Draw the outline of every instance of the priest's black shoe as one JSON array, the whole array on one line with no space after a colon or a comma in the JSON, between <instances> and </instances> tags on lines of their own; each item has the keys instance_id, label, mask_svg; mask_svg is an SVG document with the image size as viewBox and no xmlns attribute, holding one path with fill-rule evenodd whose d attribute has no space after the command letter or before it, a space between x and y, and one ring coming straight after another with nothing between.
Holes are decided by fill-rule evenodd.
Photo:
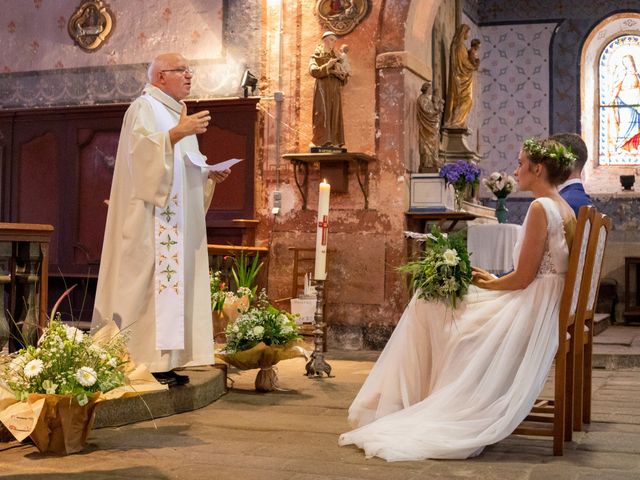
<instances>
[{"instance_id":1,"label":"priest's black shoe","mask_svg":"<svg viewBox=\"0 0 640 480\"><path fill-rule=\"evenodd\" d=\"M189 383L190 379L187 375L179 374L173 370L169 372L173 377L176 381L177 386L178 385L185 385Z\"/></svg>"},{"instance_id":2,"label":"priest's black shoe","mask_svg":"<svg viewBox=\"0 0 640 480\"><path fill-rule=\"evenodd\" d=\"M170 387L178 385L177 384L177 380L170 374L173 372L152 372L152 374L159 383Z\"/></svg>"},{"instance_id":3,"label":"priest's black shoe","mask_svg":"<svg viewBox=\"0 0 640 480\"><path fill-rule=\"evenodd\" d=\"M173 371L161 372L156 372L152 373L153 375L159 383L167 385L170 387L175 386L179 386L189 384L190 380L188 376L180 374L172 370Z\"/></svg>"}]
</instances>

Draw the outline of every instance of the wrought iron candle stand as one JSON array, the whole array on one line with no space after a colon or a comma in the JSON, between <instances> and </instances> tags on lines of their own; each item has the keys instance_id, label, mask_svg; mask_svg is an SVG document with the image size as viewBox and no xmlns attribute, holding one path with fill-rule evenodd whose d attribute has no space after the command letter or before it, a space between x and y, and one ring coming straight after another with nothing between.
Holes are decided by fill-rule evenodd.
<instances>
[{"instance_id":1,"label":"wrought iron candle stand","mask_svg":"<svg viewBox=\"0 0 640 480\"><path fill-rule=\"evenodd\" d=\"M331 377L331 366L325 362L323 349L324 341L324 327L325 327L323 311L324 301L324 280L316 280L315 285L317 293L316 308L314 318L314 350L309 361L306 363L306 375L310 378L322 378L323 371L328 377Z\"/></svg>"}]
</instances>

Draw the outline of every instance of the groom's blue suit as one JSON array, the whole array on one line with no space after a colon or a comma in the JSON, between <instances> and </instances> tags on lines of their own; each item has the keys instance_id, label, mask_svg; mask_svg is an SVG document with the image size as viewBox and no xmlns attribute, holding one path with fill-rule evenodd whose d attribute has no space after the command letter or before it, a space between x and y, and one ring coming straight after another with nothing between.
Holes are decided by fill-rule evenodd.
<instances>
[{"instance_id":1,"label":"groom's blue suit","mask_svg":"<svg viewBox=\"0 0 640 480\"><path fill-rule=\"evenodd\" d=\"M586 193L582 184L583 183L573 183L561 189L559 192L561 196L573 209L577 217L580 207L586 205L594 205L591 199Z\"/></svg>"}]
</instances>

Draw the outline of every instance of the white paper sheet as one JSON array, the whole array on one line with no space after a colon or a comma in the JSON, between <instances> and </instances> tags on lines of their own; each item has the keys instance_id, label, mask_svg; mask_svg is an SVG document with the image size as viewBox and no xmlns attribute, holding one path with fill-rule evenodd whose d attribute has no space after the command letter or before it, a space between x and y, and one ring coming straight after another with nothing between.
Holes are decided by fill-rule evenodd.
<instances>
[{"instance_id":1,"label":"white paper sheet","mask_svg":"<svg viewBox=\"0 0 640 480\"><path fill-rule=\"evenodd\" d=\"M206 164L207 157L198 152L186 152L185 156L189 161L195 165L205 169L209 171L223 171L242 161L242 159L233 158L213 165Z\"/></svg>"}]
</instances>

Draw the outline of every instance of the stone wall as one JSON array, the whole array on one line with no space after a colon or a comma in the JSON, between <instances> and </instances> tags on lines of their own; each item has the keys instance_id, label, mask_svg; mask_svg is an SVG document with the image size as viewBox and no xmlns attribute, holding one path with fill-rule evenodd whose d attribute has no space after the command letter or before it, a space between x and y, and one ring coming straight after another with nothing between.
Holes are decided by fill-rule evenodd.
<instances>
[{"instance_id":1,"label":"stone wall","mask_svg":"<svg viewBox=\"0 0 640 480\"><path fill-rule=\"evenodd\" d=\"M138 95L146 81L147 62L158 53L177 50L191 60L196 71L192 92L194 98L209 98L239 95L241 75L247 66L258 74L262 8L260 0L196 0L188 2L168 0L160 6L154 0L111 0L107 3L115 18L113 33L100 48L92 52L86 52L77 47L67 32L67 22L80 2L57 2L0 0L3 22L0 32L0 108L19 108L129 102Z\"/></svg>"},{"instance_id":2,"label":"stone wall","mask_svg":"<svg viewBox=\"0 0 640 480\"><path fill-rule=\"evenodd\" d=\"M415 103L424 79L432 77L431 27L439 5L427 0L401 0L392 2L372 2L369 14L353 31L338 40L338 45L348 43L353 74L342 90L346 144L349 151L368 153L376 158L369 166L369 208L365 210L363 195L358 185L355 164L349 166L348 193L331 192L327 302L327 314L330 324L329 347L376 349L383 346L402 313L408 294L404 280L395 270L404 260L406 246L403 234L408 198L407 173L416 168L418 159ZM262 101L265 112L265 137L260 199L256 208L260 219L259 240L270 245L269 292L271 298L290 297L293 256L290 247L314 247L318 182L321 180L317 164L310 167L308 209L303 209L291 165L277 158L274 147L277 110L274 101ZM282 63L283 76L280 87L286 93L282 108L282 153L307 151L311 136L311 107L314 83L308 72L308 62L325 28L312 13L316 1L302 0L298 2L285 2L282 45L290 46ZM275 63L279 61L275 50L265 55L263 71L271 69L265 84L272 93L277 88ZM282 194L282 207L277 217L271 214L274 189ZM276 35L277 23L274 18L265 35ZM452 11L455 1L447 1L445 8ZM445 32L453 31L450 24Z\"/></svg>"}]
</instances>

